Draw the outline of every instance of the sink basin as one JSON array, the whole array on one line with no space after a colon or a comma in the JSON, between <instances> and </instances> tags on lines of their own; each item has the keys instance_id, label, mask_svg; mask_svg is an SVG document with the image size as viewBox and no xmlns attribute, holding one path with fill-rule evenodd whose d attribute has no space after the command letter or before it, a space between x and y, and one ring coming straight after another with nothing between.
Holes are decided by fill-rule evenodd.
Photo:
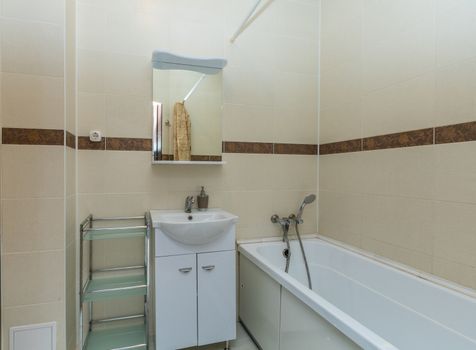
<instances>
[{"instance_id":1,"label":"sink basin","mask_svg":"<svg viewBox=\"0 0 476 350\"><path fill-rule=\"evenodd\" d=\"M153 223L154 227L159 229L168 236L178 242L189 245L202 245L213 241L226 232L238 221L238 217L220 209L211 209L205 212L195 211L191 213L185 213L182 211L151 211Z\"/></svg>"}]
</instances>

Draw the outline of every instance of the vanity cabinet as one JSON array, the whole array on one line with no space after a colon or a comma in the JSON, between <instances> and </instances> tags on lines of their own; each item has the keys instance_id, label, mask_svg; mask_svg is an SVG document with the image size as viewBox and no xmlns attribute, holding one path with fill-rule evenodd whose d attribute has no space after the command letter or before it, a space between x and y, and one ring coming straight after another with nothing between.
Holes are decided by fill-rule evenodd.
<instances>
[{"instance_id":1,"label":"vanity cabinet","mask_svg":"<svg viewBox=\"0 0 476 350\"><path fill-rule=\"evenodd\" d=\"M157 350L168 350L209 344L234 339L236 335L236 313L235 250L227 251L182 255L156 258L156 304Z\"/></svg>"},{"instance_id":2,"label":"vanity cabinet","mask_svg":"<svg viewBox=\"0 0 476 350\"><path fill-rule=\"evenodd\" d=\"M236 287L235 268L236 260L235 251L218 252L197 254L197 273L198 305L197 309L198 313L198 345L205 345L235 338L236 326Z\"/></svg>"},{"instance_id":3,"label":"vanity cabinet","mask_svg":"<svg viewBox=\"0 0 476 350\"><path fill-rule=\"evenodd\" d=\"M179 241L171 234L165 232L166 225L160 225L171 215L164 211L151 211L154 226L155 240L155 307L156 329L156 350L171 350L204 345L232 340L236 338L236 274L235 219L228 225L223 225L224 231L200 244L190 244ZM200 234L191 226L186 235ZM197 219L199 226L199 213L191 215ZM215 220L219 220L224 216L220 213ZM216 215L213 210L207 215ZM194 243L198 237L193 237Z\"/></svg>"},{"instance_id":4,"label":"vanity cabinet","mask_svg":"<svg viewBox=\"0 0 476 350\"><path fill-rule=\"evenodd\" d=\"M183 348L197 345L197 298L196 287L197 283L196 274L196 257L194 253L189 255L185 255L166 257L161 257L156 259L156 289L155 287L156 304L157 350L167 350Z\"/></svg>"}]
</instances>

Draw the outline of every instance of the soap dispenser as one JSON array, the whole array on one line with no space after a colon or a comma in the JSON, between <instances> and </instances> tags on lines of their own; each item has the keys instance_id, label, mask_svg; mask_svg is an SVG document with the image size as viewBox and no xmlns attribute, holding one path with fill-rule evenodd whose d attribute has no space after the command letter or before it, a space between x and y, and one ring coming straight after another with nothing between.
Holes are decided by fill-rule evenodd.
<instances>
[{"instance_id":1,"label":"soap dispenser","mask_svg":"<svg viewBox=\"0 0 476 350\"><path fill-rule=\"evenodd\" d=\"M205 186L201 186L201 191L199 195L197 197L198 210L200 211L204 211L208 209L208 201L209 197L206 193L204 187Z\"/></svg>"}]
</instances>

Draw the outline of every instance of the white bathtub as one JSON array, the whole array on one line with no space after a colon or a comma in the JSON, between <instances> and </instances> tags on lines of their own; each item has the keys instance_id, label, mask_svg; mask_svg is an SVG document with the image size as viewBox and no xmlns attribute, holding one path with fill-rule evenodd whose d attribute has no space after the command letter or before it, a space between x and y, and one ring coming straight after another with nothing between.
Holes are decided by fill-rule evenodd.
<instances>
[{"instance_id":1,"label":"white bathtub","mask_svg":"<svg viewBox=\"0 0 476 350\"><path fill-rule=\"evenodd\" d=\"M302 350L319 349L330 350L339 349L463 350L476 349L476 299L358 253L317 238L304 240L311 272L313 291L306 288L306 276L297 240L291 243L292 256L289 275L284 272L285 260L282 254L285 245L281 242L240 244L240 319L264 350Z\"/></svg>"}]
</instances>

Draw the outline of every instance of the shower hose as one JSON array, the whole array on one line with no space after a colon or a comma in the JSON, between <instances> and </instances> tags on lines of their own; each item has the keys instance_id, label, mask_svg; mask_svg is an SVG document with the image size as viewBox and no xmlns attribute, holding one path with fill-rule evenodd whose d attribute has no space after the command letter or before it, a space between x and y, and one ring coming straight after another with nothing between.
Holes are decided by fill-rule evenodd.
<instances>
[{"instance_id":1,"label":"shower hose","mask_svg":"<svg viewBox=\"0 0 476 350\"><path fill-rule=\"evenodd\" d=\"M304 262L307 276L309 289L313 290L312 289L312 285L310 273L308 264L307 259L302 241L300 236L299 229L299 224L297 220L295 223L295 228L298 239L300 246Z\"/></svg>"}]
</instances>

